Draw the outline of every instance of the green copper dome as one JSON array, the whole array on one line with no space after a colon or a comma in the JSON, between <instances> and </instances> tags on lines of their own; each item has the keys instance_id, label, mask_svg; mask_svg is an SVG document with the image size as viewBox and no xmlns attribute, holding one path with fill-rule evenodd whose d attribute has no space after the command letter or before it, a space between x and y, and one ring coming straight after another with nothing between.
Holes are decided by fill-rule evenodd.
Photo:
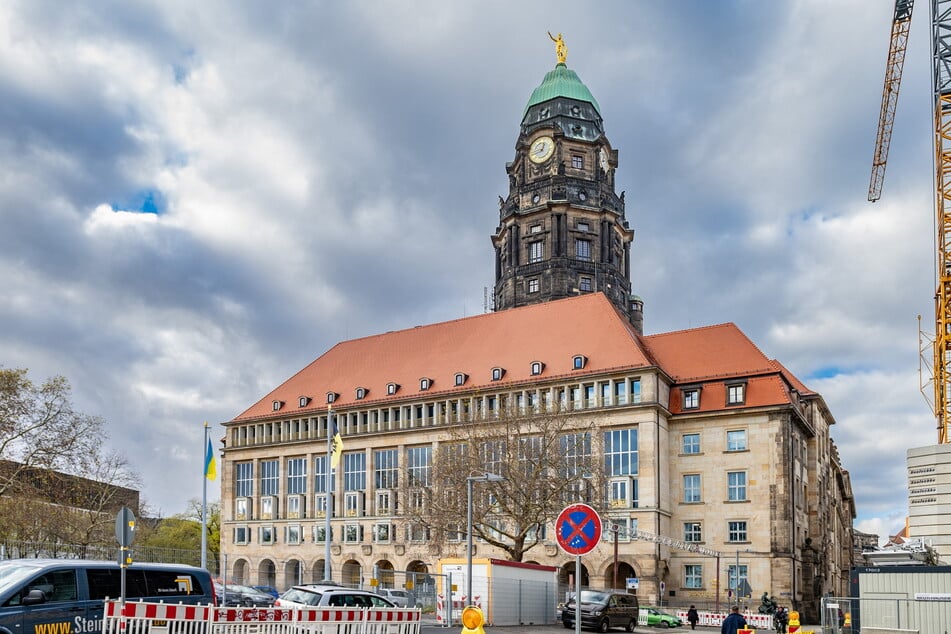
<instances>
[{"instance_id":1,"label":"green copper dome","mask_svg":"<svg viewBox=\"0 0 951 634\"><path fill-rule=\"evenodd\" d=\"M523 113L523 117L531 107L550 100L561 97L591 103L600 116L600 110L599 105L589 90L582 82L576 73L568 68L564 63L558 63L555 68L547 73L543 81L533 92Z\"/></svg>"}]
</instances>

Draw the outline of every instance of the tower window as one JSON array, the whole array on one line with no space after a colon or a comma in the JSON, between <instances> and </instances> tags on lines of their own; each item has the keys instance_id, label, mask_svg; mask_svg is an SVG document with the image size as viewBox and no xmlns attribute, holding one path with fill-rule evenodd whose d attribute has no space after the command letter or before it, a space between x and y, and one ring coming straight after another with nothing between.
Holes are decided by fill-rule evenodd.
<instances>
[{"instance_id":1,"label":"tower window","mask_svg":"<svg viewBox=\"0 0 951 634\"><path fill-rule=\"evenodd\" d=\"M583 275L580 279L579 289L583 292L590 292L592 289L592 282L591 278Z\"/></svg>"},{"instance_id":2,"label":"tower window","mask_svg":"<svg viewBox=\"0 0 951 634\"><path fill-rule=\"evenodd\" d=\"M577 239L575 242L575 254L577 259L587 261L591 261L591 242L587 240Z\"/></svg>"},{"instance_id":3,"label":"tower window","mask_svg":"<svg viewBox=\"0 0 951 634\"><path fill-rule=\"evenodd\" d=\"M540 195L536 193L532 197L532 203L535 204L539 203L540 199Z\"/></svg>"},{"instance_id":4,"label":"tower window","mask_svg":"<svg viewBox=\"0 0 951 634\"><path fill-rule=\"evenodd\" d=\"M535 293L539 292L540 287L538 278L535 278L528 280L528 293Z\"/></svg>"},{"instance_id":5,"label":"tower window","mask_svg":"<svg viewBox=\"0 0 951 634\"><path fill-rule=\"evenodd\" d=\"M588 232L589 230L589 224L586 222L578 222L577 225L577 230L583 232Z\"/></svg>"},{"instance_id":6,"label":"tower window","mask_svg":"<svg viewBox=\"0 0 951 634\"><path fill-rule=\"evenodd\" d=\"M581 190L583 191L579 191L578 196L581 201L585 201L587 199L587 195L585 191Z\"/></svg>"},{"instance_id":7,"label":"tower window","mask_svg":"<svg viewBox=\"0 0 951 634\"><path fill-rule=\"evenodd\" d=\"M577 169L584 169L584 157L580 155L571 155L571 164L572 168Z\"/></svg>"},{"instance_id":8,"label":"tower window","mask_svg":"<svg viewBox=\"0 0 951 634\"><path fill-rule=\"evenodd\" d=\"M535 234L540 233L542 230L542 226L539 224L534 224L536 225L532 225L530 229L530 233Z\"/></svg>"},{"instance_id":9,"label":"tower window","mask_svg":"<svg viewBox=\"0 0 951 634\"><path fill-rule=\"evenodd\" d=\"M529 244L529 262L532 263L542 261L544 256L544 245L543 241L536 241Z\"/></svg>"}]
</instances>

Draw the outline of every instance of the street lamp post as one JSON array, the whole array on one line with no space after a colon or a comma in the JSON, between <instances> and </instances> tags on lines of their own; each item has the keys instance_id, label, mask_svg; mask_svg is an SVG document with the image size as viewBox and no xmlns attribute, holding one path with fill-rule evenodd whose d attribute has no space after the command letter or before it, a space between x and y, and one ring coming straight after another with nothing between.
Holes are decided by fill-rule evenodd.
<instances>
[{"instance_id":1,"label":"street lamp post","mask_svg":"<svg viewBox=\"0 0 951 634\"><path fill-rule=\"evenodd\" d=\"M487 472L478 476L471 476L467 477L467 549L466 556L467 566L466 581L467 585L466 596L469 605L473 605L472 596L472 560L473 538L473 482L497 482L505 480L502 476Z\"/></svg>"}]
</instances>

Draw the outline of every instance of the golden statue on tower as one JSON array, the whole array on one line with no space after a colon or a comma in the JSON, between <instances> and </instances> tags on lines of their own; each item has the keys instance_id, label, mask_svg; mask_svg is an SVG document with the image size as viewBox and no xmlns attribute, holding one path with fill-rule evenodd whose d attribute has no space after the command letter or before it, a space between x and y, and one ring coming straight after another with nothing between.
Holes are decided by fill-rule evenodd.
<instances>
[{"instance_id":1,"label":"golden statue on tower","mask_svg":"<svg viewBox=\"0 0 951 634\"><path fill-rule=\"evenodd\" d=\"M548 34L550 38L555 44L557 62L560 64L565 64L567 56L567 47L565 43L561 32L558 35L556 39L549 30Z\"/></svg>"}]
</instances>

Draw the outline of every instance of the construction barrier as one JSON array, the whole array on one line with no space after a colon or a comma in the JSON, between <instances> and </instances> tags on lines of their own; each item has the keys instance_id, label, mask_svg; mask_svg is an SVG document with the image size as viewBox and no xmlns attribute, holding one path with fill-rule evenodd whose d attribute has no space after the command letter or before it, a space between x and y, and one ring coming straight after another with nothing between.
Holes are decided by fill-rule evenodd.
<instances>
[{"instance_id":1,"label":"construction barrier","mask_svg":"<svg viewBox=\"0 0 951 634\"><path fill-rule=\"evenodd\" d=\"M771 615L755 613L742 613L747 622L747 626L751 629L760 630L773 629L773 618ZM699 617L698 625L720 627L728 614L701 610L697 612ZM687 610L676 610L676 616L680 619L682 623L687 624Z\"/></svg>"},{"instance_id":2,"label":"construction barrier","mask_svg":"<svg viewBox=\"0 0 951 634\"><path fill-rule=\"evenodd\" d=\"M394 608L253 608L135 602L126 602L121 610L119 601L106 601L102 634L420 634L421 614L420 609Z\"/></svg>"}]
</instances>

